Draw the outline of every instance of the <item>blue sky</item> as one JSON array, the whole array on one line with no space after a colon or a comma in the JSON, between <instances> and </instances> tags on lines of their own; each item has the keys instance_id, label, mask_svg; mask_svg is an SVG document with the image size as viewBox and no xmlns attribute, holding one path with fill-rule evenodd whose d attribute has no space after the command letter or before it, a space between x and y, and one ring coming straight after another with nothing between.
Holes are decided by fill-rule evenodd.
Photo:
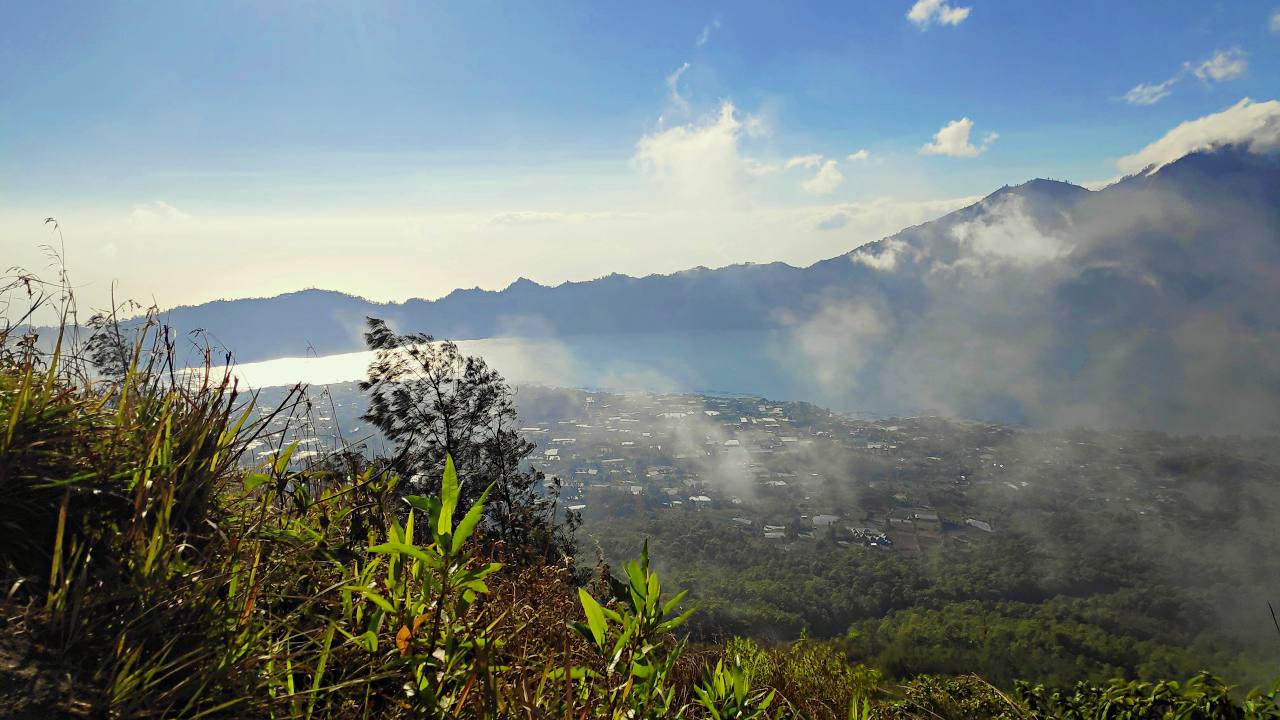
<instances>
[{"instance_id":1,"label":"blue sky","mask_svg":"<svg viewBox=\"0 0 1280 720\"><path fill-rule=\"evenodd\" d=\"M1280 94L1280 2L1005 2L946 0L815 3L431 3L261 2L220 3L6 3L0 21L0 251L31 267L41 265L42 217L59 216L67 233L69 264L91 298L118 279L126 292L172 304L325 285L382 299L439 295L457 286L501 287L521 274L549 284L619 271L635 274L747 260L810 263L954 208L968 198L1039 175L1088 182L1118 175L1117 160L1156 141L1180 123L1220 112L1246 98L1268 102ZM195 265L210 269L210 281L175 280Z\"/></svg>"}]
</instances>

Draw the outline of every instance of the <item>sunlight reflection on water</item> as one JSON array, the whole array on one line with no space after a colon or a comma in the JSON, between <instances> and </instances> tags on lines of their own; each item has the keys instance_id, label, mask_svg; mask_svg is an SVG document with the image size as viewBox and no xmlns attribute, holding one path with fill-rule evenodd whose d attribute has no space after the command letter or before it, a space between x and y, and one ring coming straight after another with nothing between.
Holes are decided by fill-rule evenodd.
<instances>
[{"instance_id":1,"label":"sunlight reflection on water","mask_svg":"<svg viewBox=\"0 0 1280 720\"><path fill-rule=\"evenodd\" d=\"M615 336L576 336L565 338L498 338L457 342L463 353L481 356L512 384L537 384L619 391L698 392L713 394L751 394L780 399L821 399L778 351L779 338L765 332L725 332L696 334L682 333ZM283 358L235 365L232 371L242 384L257 388L305 383L315 385L347 382L363 379L373 355L369 350L318 357Z\"/></svg>"}]
</instances>

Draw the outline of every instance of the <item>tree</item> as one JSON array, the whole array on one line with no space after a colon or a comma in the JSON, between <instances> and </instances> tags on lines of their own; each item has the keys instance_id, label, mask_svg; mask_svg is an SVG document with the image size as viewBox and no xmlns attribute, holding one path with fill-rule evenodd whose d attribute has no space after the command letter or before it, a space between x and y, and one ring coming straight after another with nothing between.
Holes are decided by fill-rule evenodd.
<instances>
[{"instance_id":1,"label":"tree","mask_svg":"<svg viewBox=\"0 0 1280 720\"><path fill-rule=\"evenodd\" d=\"M132 361L135 338L131 335L127 337L114 311L110 313L96 313L85 323L91 334L85 344L84 354L102 377L113 382L122 382L128 373ZM149 315L140 332L145 333L151 329L151 319Z\"/></svg>"},{"instance_id":2,"label":"tree","mask_svg":"<svg viewBox=\"0 0 1280 720\"><path fill-rule=\"evenodd\" d=\"M572 551L572 534L578 520L570 515L563 526L555 521L559 486L558 479L548 484L542 472L519 467L537 447L517 433L517 415L511 390L502 377L479 357L464 355L453 341L438 341L426 334L397 334L381 319L369 318L365 344L376 353L360 389L370 394L370 408L362 418L376 426L397 448L392 465L422 491L437 495L447 455L453 458L461 485L460 505L472 505L491 482L495 486L485 507L488 529L506 543L508 550L518 555L534 554L554 558Z\"/></svg>"}]
</instances>

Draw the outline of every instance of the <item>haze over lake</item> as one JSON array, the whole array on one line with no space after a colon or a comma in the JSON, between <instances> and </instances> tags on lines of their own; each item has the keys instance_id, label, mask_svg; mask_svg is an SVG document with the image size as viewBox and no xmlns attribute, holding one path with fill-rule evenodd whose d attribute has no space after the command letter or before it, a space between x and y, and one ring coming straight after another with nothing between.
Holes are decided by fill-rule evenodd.
<instances>
[{"instance_id":1,"label":"haze over lake","mask_svg":"<svg viewBox=\"0 0 1280 720\"><path fill-rule=\"evenodd\" d=\"M911 413L916 408L863 408L854 394L835 398L818 386L802 366L789 360L787 339L782 331L728 331L709 333L662 333L572 336L563 338L498 338L457 342L462 352L482 357L513 384L539 384L628 392L633 391L756 395L776 399L809 401L843 412ZM234 365L233 372L242 382L257 388L303 383L317 385L355 381L364 378L373 352L362 351L314 357L293 357Z\"/></svg>"}]
</instances>

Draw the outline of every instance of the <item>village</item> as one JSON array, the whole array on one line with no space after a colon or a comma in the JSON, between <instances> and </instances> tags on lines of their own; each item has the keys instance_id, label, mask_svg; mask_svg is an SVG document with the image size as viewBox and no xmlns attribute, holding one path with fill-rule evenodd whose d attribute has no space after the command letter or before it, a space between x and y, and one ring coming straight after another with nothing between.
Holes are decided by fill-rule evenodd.
<instances>
[{"instance_id":1,"label":"village","mask_svg":"<svg viewBox=\"0 0 1280 720\"><path fill-rule=\"evenodd\" d=\"M844 546L913 552L947 541L964 543L969 534L996 532L989 519L967 516L955 493L969 486L963 471L945 480L943 468L956 465L955 449L943 436L919 435L942 429L929 419L856 421L804 403L778 403L751 397L634 394L625 395L543 388L524 390L526 404L560 411L523 414L522 435L539 446L530 463L560 483L561 499L570 511L581 513L590 524L639 512L704 514L747 534L783 543L826 540ZM934 503L929 492L920 495L914 457L926 452L927 485L943 484L942 506Z\"/></svg>"},{"instance_id":2,"label":"village","mask_svg":"<svg viewBox=\"0 0 1280 720\"><path fill-rule=\"evenodd\" d=\"M840 415L807 403L771 401L755 397L682 394L624 394L541 386L521 386L517 393L521 435L537 447L526 463L546 476L545 487L557 487L559 511L578 514L590 532L607 532L611 521L648 514L697 517L783 546L819 541L871 551L917 554L942 545L960 546L1013 529L1052 521L1053 514L1082 507L1132 528L1154 522L1176 524L1204 518L1204 497L1189 497L1170 456L1204 442L1221 454L1230 439L1178 439L1155 433L1085 431L1035 432L995 424L938 417L876 418ZM354 382L313 389L302 402L306 412L273 419L273 429L285 431L274 441L257 441L250 462L271 457L285 438L298 441L292 460L302 464L342 446L385 457L395 449L360 419L366 401ZM264 390L256 412L265 414L285 389ZM1229 453L1269 452L1256 443L1241 440Z\"/></svg>"}]
</instances>

